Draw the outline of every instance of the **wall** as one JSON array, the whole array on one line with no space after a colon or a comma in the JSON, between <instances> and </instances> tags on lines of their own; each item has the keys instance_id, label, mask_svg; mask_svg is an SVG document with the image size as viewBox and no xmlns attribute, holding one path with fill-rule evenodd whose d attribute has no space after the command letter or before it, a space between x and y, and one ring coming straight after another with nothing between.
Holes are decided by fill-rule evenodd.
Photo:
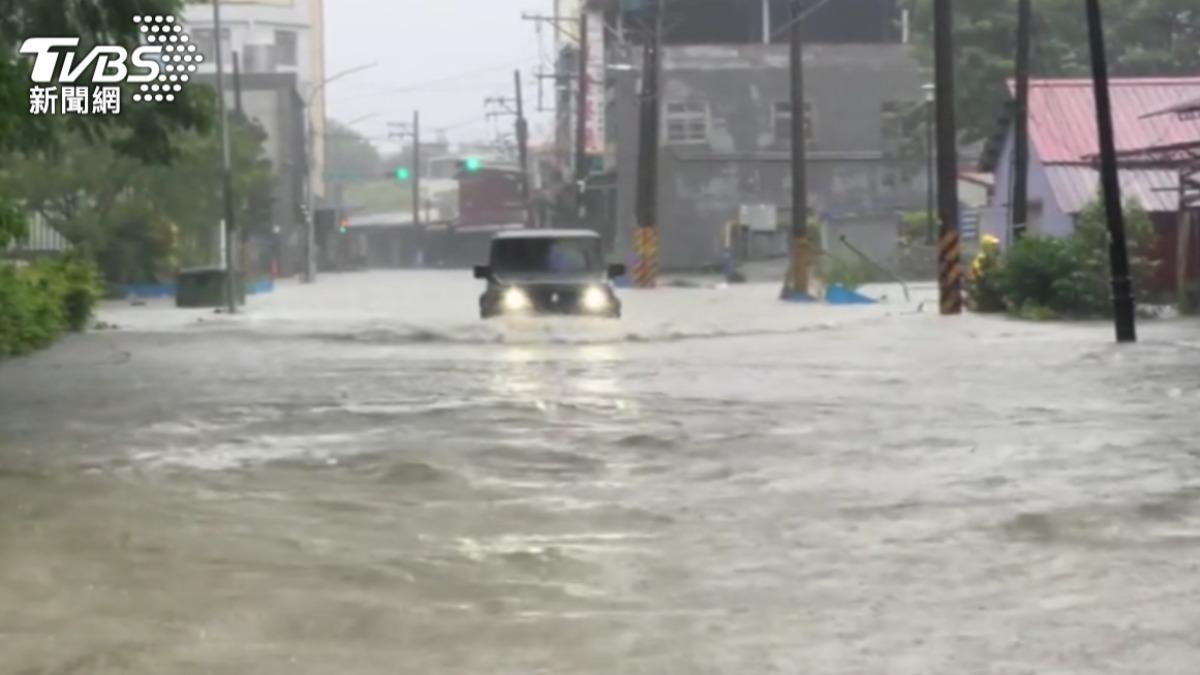
<instances>
[{"instance_id":1,"label":"wall","mask_svg":"<svg viewBox=\"0 0 1200 675\"><path fill-rule=\"evenodd\" d=\"M661 133L659 218L664 269L715 265L720 259L720 227L736 215L741 203L770 203L790 208L791 180L789 142L774 135L773 106L789 99L788 48L782 45L668 47L664 52L663 104L675 101L700 101L709 104L711 121L706 143L673 144L668 141L665 111ZM924 78L904 45L813 45L806 50L804 63L807 97L813 108L813 133L807 170L811 209L830 220L834 229L853 229L855 244L885 262L895 258L897 211L920 207L925 202L920 163L907 167L913 178L891 187L884 182L902 163L884 158L881 107L885 101L919 102ZM627 147L636 148L636 123L619 130L618 152L627 157Z\"/></svg>"},{"instance_id":2,"label":"wall","mask_svg":"<svg viewBox=\"0 0 1200 675\"><path fill-rule=\"evenodd\" d=\"M1031 205L1029 231L1037 234L1062 237L1069 236L1074 228L1074 215L1065 213L1058 204L1035 146L1031 144L1029 151L1028 190L1029 203L1041 202L1040 220L1035 210ZM997 164L995 174L995 188L991 204L992 208L1004 214L1002 219L997 216L997 222L1004 224L1004 229L998 232L988 231L1004 242L1011 242L1011 214L1009 210L1013 177L1014 132L1010 128Z\"/></svg>"}]
</instances>

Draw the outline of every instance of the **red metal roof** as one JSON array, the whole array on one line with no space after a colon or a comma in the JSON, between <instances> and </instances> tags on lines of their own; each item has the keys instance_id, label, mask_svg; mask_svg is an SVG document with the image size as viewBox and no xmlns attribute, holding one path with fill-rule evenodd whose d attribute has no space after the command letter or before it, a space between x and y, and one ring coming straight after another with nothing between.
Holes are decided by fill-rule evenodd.
<instances>
[{"instance_id":1,"label":"red metal roof","mask_svg":"<svg viewBox=\"0 0 1200 675\"><path fill-rule=\"evenodd\" d=\"M1200 119L1182 119L1174 115L1147 116L1189 100L1200 98L1200 77L1185 78L1117 78L1110 81L1114 128L1118 152L1190 142L1200 141ZM1029 113L1029 128L1031 145L1044 164L1090 163L1090 158L1098 154L1098 142L1092 84L1090 79L1035 79L1030 82Z\"/></svg>"}]
</instances>

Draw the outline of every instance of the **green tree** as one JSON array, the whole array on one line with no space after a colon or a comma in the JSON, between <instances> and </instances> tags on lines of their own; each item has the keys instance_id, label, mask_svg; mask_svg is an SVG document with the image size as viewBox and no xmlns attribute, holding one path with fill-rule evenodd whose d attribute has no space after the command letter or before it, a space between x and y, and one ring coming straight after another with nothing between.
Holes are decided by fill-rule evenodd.
<instances>
[{"instance_id":1,"label":"green tree","mask_svg":"<svg viewBox=\"0 0 1200 675\"><path fill-rule=\"evenodd\" d=\"M0 170L0 193L16 196L26 208L45 217L47 224L58 230L82 250L95 256L108 280L121 283L149 282L169 277L183 264L204 264L215 259L216 228L222 217L219 133L184 131L174 140L173 160L165 165L124 155L105 142L88 142L76 134L56 152L9 156ZM269 164L262 157L262 131L235 118L230 130L237 221L249 230L269 226L269 217L261 212L270 202L271 174Z\"/></svg>"},{"instance_id":2,"label":"green tree","mask_svg":"<svg viewBox=\"0 0 1200 675\"><path fill-rule=\"evenodd\" d=\"M123 153L154 161L166 161L173 153L172 138L182 129L202 129L210 127L214 116L211 98L197 94L198 87L185 87L174 103L154 106L124 105L120 115L79 116L29 115L32 59L18 52L17 47L27 38L39 36L79 36L82 51L98 44L117 44L132 50L139 45L140 33L132 18L136 15L178 13L183 4L180 0L0 0L0 41L9 47L0 52L0 152L13 150L36 151L57 148L62 140L79 134L90 140L110 140ZM91 73L84 73L79 84L92 86ZM127 90L123 101L130 100Z\"/></svg>"},{"instance_id":3,"label":"green tree","mask_svg":"<svg viewBox=\"0 0 1200 675\"><path fill-rule=\"evenodd\" d=\"M1014 75L1016 20L1015 0L955 0L955 55L959 119L964 141L978 141L994 131L995 122L1009 98L1006 81ZM1194 0L1125 0L1104 3L1107 44L1113 76L1148 76L1191 75L1200 69L1200 8ZM1038 0L1034 5L1031 70L1035 77L1082 77L1090 75L1086 26L1083 4L1077 0ZM932 0L908 0L913 16L914 40L919 58L926 67L932 65Z\"/></svg>"},{"instance_id":4,"label":"green tree","mask_svg":"<svg viewBox=\"0 0 1200 675\"><path fill-rule=\"evenodd\" d=\"M368 139L346 125L331 120L328 125L325 138L326 156L326 178L332 182L353 182L379 180L385 170L380 153Z\"/></svg>"}]
</instances>

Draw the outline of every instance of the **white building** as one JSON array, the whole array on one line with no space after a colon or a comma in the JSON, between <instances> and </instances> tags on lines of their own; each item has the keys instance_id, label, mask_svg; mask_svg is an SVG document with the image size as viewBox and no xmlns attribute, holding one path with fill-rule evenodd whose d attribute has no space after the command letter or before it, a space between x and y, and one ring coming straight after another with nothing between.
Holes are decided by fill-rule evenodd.
<instances>
[{"instance_id":1,"label":"white building","mask_svg":"<svg viewBox=\"0 0 1200 675\"><path fill-rule=\"evenodd\" d=\"M307 103L305 115L311 127L310 133L312 158L309 180L315 195L325 195L324 176L325 153L323 141L326 115L325 92L321 84L326 78L325 63L324 0L221 0L223 68L231 74L236 53L242 73L291 73L297 76L300 98ZM216 66L214 49L213 4L207 2L186 4L182 17L193 40L206 57L199 73L214 74ZM231 95L226 104L233 106Z\"/></svg>"}]
</instances>

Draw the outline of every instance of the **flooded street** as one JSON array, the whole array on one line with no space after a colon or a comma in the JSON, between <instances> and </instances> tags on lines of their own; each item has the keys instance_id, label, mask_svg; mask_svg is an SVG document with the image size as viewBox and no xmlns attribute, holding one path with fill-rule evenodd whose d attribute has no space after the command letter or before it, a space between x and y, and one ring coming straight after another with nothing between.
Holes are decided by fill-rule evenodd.
<instances>
[{"instance_id":1,"label":"flooded street","mask_svg":"<svg viewBox=\"0 0 1200 675\"><path fill-rule=\"evenodd\" d=\"M48 351L0 365L0 674L384 673L533 674L965 674L1143 673L1193 675L1200 654L1200 329L1196 321L1145 322L1141 345L1118 348L1107 324L1032 324L972 316L943 320L925 287L869 307L783 305L773 285L624 292L626 319L481 323L476 317L479 286L464 272L326 275L316 287L285 286L236 317L114 304L101 314L121 329L72 337Z\"/></svg>"}]
</instances>

